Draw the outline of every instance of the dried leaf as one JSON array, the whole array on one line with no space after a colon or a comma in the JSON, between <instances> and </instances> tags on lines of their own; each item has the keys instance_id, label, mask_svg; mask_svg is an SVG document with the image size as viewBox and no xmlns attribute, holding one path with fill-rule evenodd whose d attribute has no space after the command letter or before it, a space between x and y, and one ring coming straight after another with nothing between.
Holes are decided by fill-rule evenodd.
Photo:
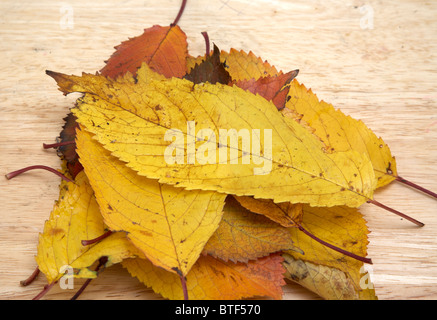
<instances>
[{"instance_id":1,"label":"dried leaf","mask_svg":"<svg viewBox=\"0 0 437 320\"><path fill-rule=\"evenodd\" d=\"M48 72L58 83L64 93L76 91L86 93L83 99L79 99L74 112L79 122L95 135L105 148L140 174L164 183L173 184L190 189L214 190L237 195L252 195L258 198L272 199L276 202L310 203L311 205L328 206L344 204L355 208L372 198L375 184L373 169L369 160L354 151L326 154L322 150L323 146L319 140L293 120L282 116L271 102L239 88L215 84L194 85L190 81L173 78L169 80L158 81L147 79L147 66L143 65L136 80L126 77L113 81L100 76L85 74L81 77L64 75L52 72ZM197 147L204 144L216 152L212 162L193 168L184 164L167 164L165 158L166 148L172 143L163 140L167 132L180 132L183 138L195 139L188 127L190 122L199 125L198 129L210 130L219 138L219 129L252 130L252 137L260 146L260 153L225 146L226 152L237 151L239 159L245 151L252 163L244 164L218 163L217 158L220 153L215 143L202 141L194 142ZM267 139L270 132L273 139ZM262 167L254 163L264 163Z\"/></svg>"},{"instance_id":2,"label":"dried leaf","mask_svg":"<svg viewBox=\"0 0 437 320\"><path fill-rule=\"evenodd\" d=\"M83 168L79 161L78 156L76 152L76 146L73 144L69 144L65 145L62 145L57 148L58 154L62 160L65 160L67 169L68 172L73 179L76 177L79 172L83 170ZM60 143L74 142L75 138L75 131L78 126L76 119L71 112L63 119L65 122L63 128L60 133L59 139Z\"/></svg>"},{"instance_id":3,"label":"dried leaf","mask_svg":"<svg viewBox=\"0 0 437 320\"><path fill-rule=\"evenodd\" d=\"M285 271L282 265L283 258L279 255L272 255L248 263L248 264L228 262L224 262L209 256L201 256L186 277L189 300L229 300L246 298L255 296L260 297L265 296L280 300L282 297L282 287L285 283L283 279L283 275ZM183 299L181 284L177 275L156 267L151 263L144 259L128 259L123 262L123 266L127 268L131 275L138 278L141 282L166 298L178 300Z\"/></svg>"},{"instance_id":4,"label":"dried leaf","mask_svg":"<svg viewBox=\"0 0 437 320\"><path fill-rule=\"evenodd\" d=\"M228 84L231 80L230 76L224 65L220 60L220 51L216 45L214 45L214 49L211 55L202 60L199 64L196 64L184 78L191 81L196 84L204 82L208 82L212 84L219 83L224 84Z\"/></svg>"},{"instance_id":5,"label":"dried leaf","mask_svg":"<svg viewBox=\"0 0 437 320\"><path fill-rule=\"evenodd\" d=\"M162 267L171 272L181 272L186 275L202 251L205 244L217 228L221 219L225 195L207 191L188 191L167 185L162 185L155 181L139 175L110 154L97 141L92 139L92 134L80 129L77 133L77 150L83 166L93 188L106 224L114 231L125 231L129 240L144 253L144 255L156 265Z\"/></svg>"},{"instance_id":6,"label":"dried leaf","mask_svg":"<svg viewBox=\"0 0 437 320\"><path fill-rule=\"evenodd\" d=\"M300 250L294 247L291 235L287 229L260 215L255 214L245 209L232 197L228 197L223 212L223 217L219 227L209 240L206 245L203 252L210 255L225 261L230 260L234 262L245 262L259 258L281 250Z\"/></svg>"},{"instance_id":7,"label":"dried leaf","mask_svg":"<svg viewBox=\"0 0 437 320\"><path fill-rule=\"evenodd\" d=\"M284 266L286 269L285 277L299 284L316 293L323 298L330 300L376 300L377 298L373 289L357 289L347 274L335 268L311 263L306 261L298 260L287 254L284 254Z\"/></svg>"}]
</instances>

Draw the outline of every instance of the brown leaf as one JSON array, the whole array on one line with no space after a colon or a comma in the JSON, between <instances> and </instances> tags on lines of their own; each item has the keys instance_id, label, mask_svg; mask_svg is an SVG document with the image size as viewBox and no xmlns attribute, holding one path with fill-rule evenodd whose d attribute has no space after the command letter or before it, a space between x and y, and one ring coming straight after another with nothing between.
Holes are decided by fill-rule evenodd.
<instances>
[{"instance_id":1,"label":"brown leaf","mask_svg":"<svg viewBox=\"0 0 437 320\"><path fill-rule=\"evenodd\" d=\"M214 45L213 53L200 63L195 65L188 74L183 77L197 84L204 82L208 82L212 84L219 83L224 84L228 84L231 80L230 76L224 65L220 60L220 51L216 45Z\"/></svg>"},{"instance_id":2,"label":"brown leaf","mask_svg":"<svg viewBox=\"0 0 437 320\"><path fill-rule=\"evenodd\" d=\"M69 144L58 147L58 153L62 159L66 161L67 165L67 169L70 174L74 179L79 172L83 170L81 163L79 162L79 158L76 152L76 144ZM65 122L59 138L61 143L70 142L74 142L76 134L75 130L79 127L76 121L76 117L70 112L64 119Z\"/></svg>"}]
</instances>

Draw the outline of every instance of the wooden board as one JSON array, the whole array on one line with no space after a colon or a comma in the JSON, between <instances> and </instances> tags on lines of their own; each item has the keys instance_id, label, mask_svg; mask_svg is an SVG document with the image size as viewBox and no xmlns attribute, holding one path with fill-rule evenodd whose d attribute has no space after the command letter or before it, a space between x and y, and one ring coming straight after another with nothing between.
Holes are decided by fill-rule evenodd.
<instances>
[{"instance_id":1,"label":"wooden board","mask_svg":"<svg viewBox=\"0 0 437 320\"><path fill-rule=\"evenodd\" d=\"M396 157L400 175L433 190L437 191L437 19L437 1L366 1L365 7L362 1L294 1L191 0L179 24L188 35L189 49L192 55L204 54L204 42L201 32L207 31L212 41L225 51L231 48L250 50L284 71L300 69L299 80L325 100L352 116L361 119L388 143ZM64 97L58 90L53 80L44 74L46 69L72 74L98 71L114 51L113 47L129 37L140 35L144 29L155 24L167 25L172 22L179 9L179 1L151 1L147 0L117 1L21 1L3 0L0 4L0 169L2 174L30 165L42 164L58 168L60 163L54 150L42 150L42 142L53 142L61 129L62 121L77 96ZM371 273L379 299L437 299L437 201L395 182L375 194L377 200L424 222L427 226L419 228L379 208L366 204L362 208L370 230L369 256L374 260ZM0 299L29 299L36 295L46 282L43 275L30 287L20 287L18 283L34 270L37 239L58 195L59 178L46 172L35 170L12 180L0 179ZM132 278L118 265L105 271L82 295L81 299L161 299L157 295ZM316 295L293 283L284 288L284 299L319 299ZM49 299L69 299L74 291L55 288L45 297Z\"/></svg>"}]
</instances>

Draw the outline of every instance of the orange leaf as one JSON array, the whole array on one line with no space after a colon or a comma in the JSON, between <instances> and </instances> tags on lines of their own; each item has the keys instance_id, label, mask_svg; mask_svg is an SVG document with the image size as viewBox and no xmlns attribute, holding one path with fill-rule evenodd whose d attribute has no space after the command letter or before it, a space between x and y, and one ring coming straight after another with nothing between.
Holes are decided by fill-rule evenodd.
<instances>
[{"instance_id":1,"label":"orange leaf","mask_svg":"<svg viewBox=\"0 0 437 320\"><path fill-rule=\"evenodd\" d=\"M120 75L124 74L128 71L134 75L143 62L147 63L151 69L167 77L182 77L186 72L187 43L185 33L177 26L168 26L164 27L157 25L146 29L141 36L132 38L116 47L116 51L107 62L106 66L101 70L101 74L111 78L115 78Z\"/></svg>"},{"instance_id":2,"label":"orange leaf","mask_svg":"<svg viewBox=\"0 0 437 320\"><path fill-rule=\"evenodd\" d=\"M209 256L201 256L187 275L186 280L189 299L198 300L230 300L258 296L267 296L276 299L281 299L282 295L282 286L286 284L282 277L286 270L282 267L283 258L279 255L271 255L246 264L242 263L224 262ZM128 259L123 261L123 266L127 268L131 275L136 277L142 282L164 297L172 300L183 299L183 293L181 283L178 275L168 272L161 268L156 267L146 259Z\"/></svg>"}]
</instances>

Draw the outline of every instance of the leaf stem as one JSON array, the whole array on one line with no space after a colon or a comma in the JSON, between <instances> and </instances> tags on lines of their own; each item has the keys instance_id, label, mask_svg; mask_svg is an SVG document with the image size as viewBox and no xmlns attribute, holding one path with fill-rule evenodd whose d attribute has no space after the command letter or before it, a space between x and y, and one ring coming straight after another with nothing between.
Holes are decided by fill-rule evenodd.
<instances>
[{"instance_id":1,"label":"leaf stem","mask_svg":"<svg viewBox=\"0 0 437 320\"><path fill-rule=\"evenodd\" d=\"M57 175L67 182L73 182L72 180L68 178L57 170L47 166L41 165L33 165L35 166L30 166L22 169L11 172L5 175L5 176L7 179L11 179L27 171L37 169L41 169L49 171Z\"/></svg>"},{"instance_id":2,"label":"leaf stem","mask_svg":"<svg viewBox=\"0 0 437 320\"><path fill-rule=\"evenodd\" d=\"M83 292L87 287L92 280L93 279L87 279L81 287L70 300L76 300ZM101 267L105 265L108 260L108 257L104 256L99 259L99 263L95 269L96 272L98 272Z\"/></svg>"},{"instance_id":3,"label":"leaf stem","mask_svg":"<svg viewBox=\"0 0 437 320\"><path fill-rule=\"evenodd\" d=\"M433 197L437 199L437 193L431 191L416 184L401 177L400 176L396 176L396 181L397 181L405 185L409 186Z\"/></svg>"},{"instance_id":4,"label":"leaf stem","mask_svg":"<svg viewBox=\"0 0 437 320\"><path fill-rule=\"evenodd\" d=\"M46 149L52 148L56 148L67 145L72 145L76 143L74 140L70 140L72 141L65 141L57 143L49 144L47 144L43 143L43 148Z\"/></svg>"},{"instance_id":5,"label":"leaf stem","mask_svg":"<svg viewBox=\"0 0 437 320\"><path fill-rule=\"evenodd\" d=\"M421 222L398 211L387 206L375 200L370 200L366 202L368 202L384 209L410 221L411 222L412 222L420 227L423 227L424 225L425 224Z\"/></svg>"},{"instance_id":6,"label":"leaf stem","mask_svg":"<svg viewBox=\"0 0 437 320\"><path fill-rule=\"evenodd\" d=\"M204 37L206 49L206 56L207 58L210 54L210 42L208 34L205 30L204 32L201 32L202 36Z\"/></svg>"},{"instance_id":7,"label":"leaf stem","mask_svg":"<svg viewBox=\"0 0 437 320\"><path fill-rule=\"evenodd\" d=\"M179 11L178 14L173 22L170 26L172 27L176 25L179 21L182 15L186 5L187 1L188 0L182 0L182 3Z\"/></svg>"},{"instance_id":8,"label":"leaf stem","mask_svg":"<svg viewBox=\"0 0 437 320\"><path fill-rule=\"evenodd\" d=\"M90 245L98 242L104 239L109 236L114 232L110 230L100 236L96 238L88 240L82 240L81 243L84 246Z\"/></svg>"},{"instance_id":9,"label":"leaf stem","mask_svg":"<svg viewBox=\"0 0 437 320\"><path fill-rule=\"evenodd\" d=\"M20 281L20 285L22 286L26 286L30 284L36 279L40 272L38 265L33 272L27 279Z\"/></svg>"},{"instance_id":10,"label":"leaf stem","mask_svg":"<svg viewBox=\"0 0 437 320\"><path fill-rule=\"evenodd\" d=\"M338 252L362 262L370 264L373 264L371 259L360 256L335 246L324 241L320 239L305 229L304 229L302 225L297 223L299 230L303 232L310 237L316 241L329 248Z\"/></svg>"},{"instance_id":11,"label":"leaf stem","mask_svg":"<svg viewBox=\"0 0 437 320\"><path fill-rule=\"evenodd\" d=\"M40 299L53 287L56 282L55 281L51 283L44 286L43 290L36 296L31 300L38 300Z\"/></svg>"},{"instance_id":12,"label":"leaf stem","mask_svg":"<svg viewBox=\"0 0 437 320\"><path fill-rule=\"evenodd\" d=\"M184 300L189 300L187 287L186 283L186 279L182 274L181 272L179 275L181 282L184 298Z\"/></svg>"},{"instance_id":13,"label":"leaf stem","mask_svg":"<svg viewBox=\"0 0 437 320\"><path fill-rule=\"evenodd\" d=\"M79 290L78 290L70 300L76 300L83 292L92 280L93 279L86 279L86 280Z\"/></svg>"}]
</instances>

